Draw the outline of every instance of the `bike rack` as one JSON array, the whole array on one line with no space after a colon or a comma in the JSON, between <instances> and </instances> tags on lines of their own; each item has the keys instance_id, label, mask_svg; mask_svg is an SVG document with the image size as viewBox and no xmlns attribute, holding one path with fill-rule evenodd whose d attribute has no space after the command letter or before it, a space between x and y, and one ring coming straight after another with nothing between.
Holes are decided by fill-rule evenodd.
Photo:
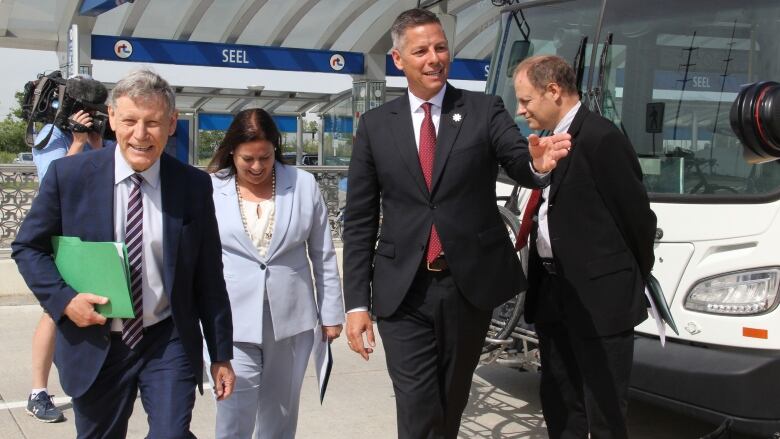
<instances>
[{"instance_id":1,"label":"bike rack","mask_svg":"<svg viewBox=\"0 0 780 439\"><path fill-rule=\"evenodd\" d=\"M541 366L538 347L538 338L535 332L522 328L516 327L507 339L499 339L486 337L485 342L499 347L489 352L485 358L481 359L481 364L496 364L528 371L538 371ZM523 348L519 351L511 347L517 344L518 341ZM494 330L501 329L491 323L490 329Z\"/></svg>"}]
</instances>

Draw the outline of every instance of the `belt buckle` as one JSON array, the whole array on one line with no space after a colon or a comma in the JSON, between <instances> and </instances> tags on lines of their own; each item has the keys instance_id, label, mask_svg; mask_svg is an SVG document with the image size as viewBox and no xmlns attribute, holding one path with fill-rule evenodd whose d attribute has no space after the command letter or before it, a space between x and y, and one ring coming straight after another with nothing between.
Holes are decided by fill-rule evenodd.
<instances>
[{"instance_id":1,"label":"belt buckle","mask_svg":"<svg viewBox=\"0 0 780 439\"><path fill-rule=\"evenodd\" d=\"M435 266L437 261L441 258L437 257L433 262L430 262L426 261L426 269L431 272L440 272L445 270L442 268L438 268Z\"/></svg>"}]
</instances>

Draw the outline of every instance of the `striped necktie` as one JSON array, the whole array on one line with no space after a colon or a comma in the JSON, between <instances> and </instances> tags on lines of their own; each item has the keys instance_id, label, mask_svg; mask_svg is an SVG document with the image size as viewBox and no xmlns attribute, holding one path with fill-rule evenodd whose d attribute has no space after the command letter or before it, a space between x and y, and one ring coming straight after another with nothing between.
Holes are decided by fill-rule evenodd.
<instances>
[{"instance_id":1,"label":"striped necktie","mask_svg":"<svg viewBox=\"0 0 780 439\"><path fill-rule=\"evenodd\" d=\"M125 242L127 247L130 276L130 289L135 317L131 319L125 319L123 325L122 338L126 345L133 349L139 343L143 336L143 301L142 276L143 254L143 204L141 186L143 179L140 174L135 173L131 176L132 186L128 202L127 212Z\"/></svg>"}]
</instances>

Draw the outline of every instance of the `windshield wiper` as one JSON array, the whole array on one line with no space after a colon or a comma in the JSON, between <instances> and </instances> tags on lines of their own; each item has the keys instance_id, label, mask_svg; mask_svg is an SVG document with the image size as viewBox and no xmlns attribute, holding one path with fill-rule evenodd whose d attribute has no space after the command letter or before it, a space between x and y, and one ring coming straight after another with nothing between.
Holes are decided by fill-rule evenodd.
<instances>
[{"instance_id":1,"label":"windshield wiper","mask_svg":"<svg viewBox=\"0 0 780 439\"><path fill-rule=\"evenodd\" d=\"M599 75L596 87L590 91L589 97L592 101L589 104L589 108L616 124L627 138L629 137L624 125L616 113L616 106L612 94L606 88L606 79L607 75L609 51L613 42L613 33L609 33L606 38L603 46L598 68L599 68ZM607 113L608 109L612 111L614 117L610 117Z\"/></svg>"},{"instance_id":2,"label":"windshield wiper","mask_svg":"<svg viewBox=\"0 0 780 439\"><path fill-rule=\"evenodd\" d=\"M581 99L583 98L582 83L584 75L584 61L588 38L587 36L582 36L580 42L579 47L573 61L572 65L574 66L576 75L576 84L578 93Z\"/></svg>"},{"instance_id":3,"label":"windshield wiper","mask_svg":"<svg viewBox=\"0 0 780 439\"><path fill-rule=\"evenodd\" d=\"M591 110L603 116L603 93L606 77L605 69L607 62L608 52L613 40L613 33L609 33L606 38L603 46L598 66L599 73L597 85L589 91L589 100L590 98L589 106Z\"/></svg>"}]
</instances>

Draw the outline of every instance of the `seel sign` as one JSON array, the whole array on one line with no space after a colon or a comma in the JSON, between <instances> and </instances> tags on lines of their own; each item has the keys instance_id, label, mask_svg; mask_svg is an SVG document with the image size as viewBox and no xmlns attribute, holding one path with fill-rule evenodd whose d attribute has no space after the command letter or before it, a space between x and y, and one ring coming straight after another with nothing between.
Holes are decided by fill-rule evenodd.
<instances>
[{"instance_id":1,"label":"seel sign","mask_svg":"<svg viewBox=\"0 0 780 439\"><path fill-rule=\"evenodd\" d=\"M290 71L350 74L364 74L364 55L359 53L275 47L168 40L129 37L121 39L112 36L92 35L92 59L99 60L124 61L181 65L188 65Z\"/></svg>"}]
</instances>

